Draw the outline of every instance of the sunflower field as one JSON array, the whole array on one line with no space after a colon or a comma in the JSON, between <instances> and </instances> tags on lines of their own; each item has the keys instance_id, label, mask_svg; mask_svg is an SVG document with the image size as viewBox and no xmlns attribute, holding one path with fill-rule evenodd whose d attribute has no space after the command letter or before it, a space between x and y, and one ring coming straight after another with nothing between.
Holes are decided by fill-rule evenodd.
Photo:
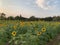
<instances>
[{"instance_id":1,"label":"sunflower field","mask_svg":"<svg viewBox=\"0 0 60 45\"><path fill-rule=\"evenodd\" d=\"M16 20L12 21L12 20L7 21L3 20L2 22L0 19L0 45L45 45L49 42L53 40L56 36L57 35L60 33L60 22L53 22L39 21L35 21L25 22Z\"/></svg>"}]
</instances>

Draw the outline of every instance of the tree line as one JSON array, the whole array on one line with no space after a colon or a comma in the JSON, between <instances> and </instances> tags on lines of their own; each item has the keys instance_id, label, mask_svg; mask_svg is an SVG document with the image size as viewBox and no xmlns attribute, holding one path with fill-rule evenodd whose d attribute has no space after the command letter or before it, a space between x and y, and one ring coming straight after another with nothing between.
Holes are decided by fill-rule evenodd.
<instances>
[{"instance_id":1,"label":"tree line","mask_svg":"<svg viewBox=\"0 0 60 45\"><path fill-rule=\"evenodd\" d=\"M20 16L16 16L14 17L12 16L6 17L6 14L4 13L0 13L0 20L16 20L29 21L40 21L38 20L45 21L60 21L60 16L47 17L43 18L38 18L34 16L32 16L29 18L23 17L20 13Z\"/></svg>"}]
</instances>

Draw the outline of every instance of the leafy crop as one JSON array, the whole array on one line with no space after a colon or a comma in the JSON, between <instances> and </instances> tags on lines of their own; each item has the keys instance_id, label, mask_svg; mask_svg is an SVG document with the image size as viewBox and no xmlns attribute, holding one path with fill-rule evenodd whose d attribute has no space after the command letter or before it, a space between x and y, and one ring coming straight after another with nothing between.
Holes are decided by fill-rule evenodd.
<instances>
[{"instance_id":1,"label":"leafy crop","mask_svg":"<svg viewBox=\"0 0 60 45\"><path fill-rule=\"evenodd\" d=\"M36 21L32 22L34 21L29 22L17 21L0 21L0 45L46 45L49 41L53 40L56 36L56 35L60 33L60 22L50 22L40 21Z\"/></svg>"}]
</instances>

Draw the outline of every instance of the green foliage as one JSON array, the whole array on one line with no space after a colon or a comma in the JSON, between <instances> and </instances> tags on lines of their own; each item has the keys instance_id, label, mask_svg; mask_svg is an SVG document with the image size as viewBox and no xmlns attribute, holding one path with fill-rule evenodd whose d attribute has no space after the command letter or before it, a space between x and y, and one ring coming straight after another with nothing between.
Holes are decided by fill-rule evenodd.
<instances>
[{"instance_id":1,"label":"green foliage","mask_svg":"<svg viewBox=\"0 0 60 45\"><path fill-rule=\"evenodd\" d=\"M8 45L6 44L11 45L47 45L45 44L52 40L56 37L56 35L60 33L60 22L51 22L37 21L39 22L36 21L32 22L34 21L29 22L25 22L17 21L18 20L14 21L10 21L12 20L6 21L2 20L4 21L0 21L0 44L3 45ZM44 28L45 27L46 29L47 30L42 32L42 28ZM13 37L14 33L12 34L13 31L17 32L16 33L15 37L14 35ZM39 33L40 31L41 33L42 34ZM4 23L3 24L3 22L4 22Z\"/></svg>"}]
</instances>

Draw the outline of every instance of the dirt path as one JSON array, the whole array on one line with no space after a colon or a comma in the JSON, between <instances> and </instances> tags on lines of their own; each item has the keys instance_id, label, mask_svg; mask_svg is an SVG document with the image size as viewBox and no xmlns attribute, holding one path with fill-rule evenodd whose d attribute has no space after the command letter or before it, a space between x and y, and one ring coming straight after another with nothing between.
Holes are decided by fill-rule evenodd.
<instances>
[{"instance_id":1,"label":"dirt path","mask_svg":"<svg viewBox=\"0 0 60 45\"><path fill-rule=\"evenodd\" d=\"M53 41L52 41L47 44L48 45L60 45L60 34L58 35L57 36Z\"/></svg>"}]
</instances>

